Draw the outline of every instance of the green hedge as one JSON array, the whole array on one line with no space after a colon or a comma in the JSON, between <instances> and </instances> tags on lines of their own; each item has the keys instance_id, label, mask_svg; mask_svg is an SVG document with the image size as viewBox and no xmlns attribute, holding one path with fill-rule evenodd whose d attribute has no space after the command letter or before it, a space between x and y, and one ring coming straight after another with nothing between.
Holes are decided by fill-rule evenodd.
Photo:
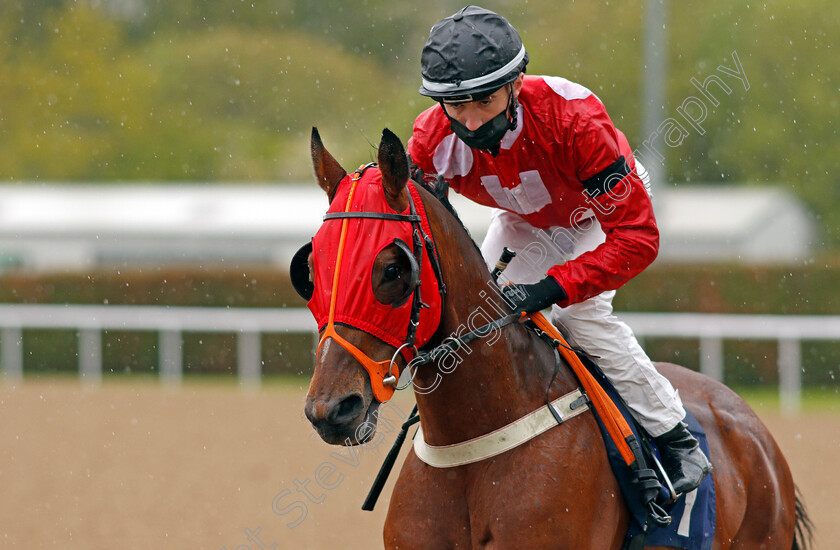
<instances>
[{"instance_id":1,"label":"green hedge","mask_svg":"<svg viewBox=\"0 0 840 550\"><path fill-rule=\"evenodd\" d=\"M295 294L285 273L263 267L232 267L205 269L146 269L99 271L85 274L73 273L32 274L23 272L9 273L0 276L0 303L48 303L225 307L304 307L306 303ZM106 331L103 335L103 367L106 373L120 374L157 372L158 364L158 334L150 332ZM29 373L71 372L77 369L77 335L71 330L24 330L24 370ZM234 334L198 333L184 333L184 374L236 373L236 338ZM287 373L308 374L312 369L313 339L312 334L267 334L262 337L263 372L267 374Z\"/></svg>"},{"instance_id":2,"label":"green hedge","mask_svg":"<svg viewBox=\"0 0 840 550\"><path fill-rule=\"evenodd\" d=\"M619 291L615 300L616 311L800 314L840 314L840 259L829 259L796 266L688 265L654 265ZM70 273L34 274L10 271L0 276L0 302L20 303L124 304L223 307L304 307L306 303L293 292L286 273L263 267L234 266L225 268L149 269L98 271L86 274ZM156 333L109 331L103 335L103 360L106 373L154 372L158 366ZM775 384L778 380L776 369L776 342L725 342L726 383L736 384ZM27 372L74 371L77 367L76 335L71 331L26 330L24 336L25 368ZM184 373L233 373L236 368L236 343L234 334L184 333ZM263 369L266 374L284 373L309 374L312 366L313 338L308 334L271 334L263 336ZM840 344L832 342L806 342L803 346L804 379L807 384L836 384L835 378L840 374ZM697 370L699 363L697 341L677 339L649 339L644 343L652 359L675 362Z\"/></svg>"},{"instance_id":3,"label":"green hedge","mask_svg":"<svg viewBox=\"0 0 840 550\"><path fill-rule=\"evenodd\" d=\"M36 274L24 272L8 272L0 276L0 303L45 303L190 306L223 307L296 307L306 305L291 288L287 273L263 267L236 267L166 269L162 268L106 270L83 273L72 272Z\"/></svg>"},{"instance_id":4,"label":"green hedge","mask_svg":"<svg viewBox=\"0 0 840 550\"><path fill-rule=\"evenodd\" d=\"M614 304L617 311L664 312L691 312L796 315L840 315L840 258L831 257L793 266L693 265L654 265L622 288L617 294ZM778 383L777 362L777 343L773 341L756 341L742 342L726 341L724 345L725 361L725 381L730 384L774 384ZM840 370L840 342L806 342L802 345L803 383L836 386ZM654 360L674 362L695 369L700 368L697 342L689 339L647 339L644 346Z\"/></svg>"},{"instance_id":5,"label":"green hedge","mask_svg":"<svg viewBox=\"0 0 840 550\"><path fill-rule=\"evenodd\" d=\"M618 310L635 311L692 312L817 315L840 314L840 258L830 258L794 266L751 266L720 264L704 265L656 264L631 281L619 291L615 304Z\"/></svg>"}]
</instances>

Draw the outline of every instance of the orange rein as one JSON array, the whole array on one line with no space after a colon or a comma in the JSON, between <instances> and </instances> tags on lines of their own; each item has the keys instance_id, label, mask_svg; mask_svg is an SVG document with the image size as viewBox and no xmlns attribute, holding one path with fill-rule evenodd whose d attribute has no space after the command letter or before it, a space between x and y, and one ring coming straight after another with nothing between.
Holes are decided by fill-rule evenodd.
<instances>
[{"instance_id":1,"label":"orange rein","mask_svg":"<svg viewBox=\"0 0 840 550\"><path fill-rule=\"evenodd\" d=\"M582 363L577 355L573 352L560 332L545 318L541 312L537 312L528 315L537 327L559 343L557 348L575 373L580 382L600 416L608 432L617 446L626 464L630 465L637 459L627 442L627 437L635 436L628 424L606 392Z\"/></svg>"}]
</instances>

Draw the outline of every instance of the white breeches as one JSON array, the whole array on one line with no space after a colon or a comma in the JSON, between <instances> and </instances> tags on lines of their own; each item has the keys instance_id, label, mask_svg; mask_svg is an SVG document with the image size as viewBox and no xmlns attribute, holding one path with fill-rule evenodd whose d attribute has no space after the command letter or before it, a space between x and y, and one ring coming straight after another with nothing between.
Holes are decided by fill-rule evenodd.
<instances>
[{"instance_id":1,"label":"white breeches","mask_svg":"<svg viewBox=\"0 0 840 550\"><path fill-rule=\"evenodd\" d=\"M613 315L612 300L616 291L608 291L564 308L552 305L551 319L572 344L597 357L597 363L625 401L634 417L651 436L659 436L674 427L685 415L680 398L670 382L658 372L637 341L630 328ZM536 229L515 213L496 209L493 213L489 229L481 248L482 255L490 268L494 267L505 245L518 253L500 278L500 282L535 283L542 279L551 266L563 263L595 248L605 240L605 234L593 216L591 226L584 231L555 231Z\"/></svg>"}]
</instances>

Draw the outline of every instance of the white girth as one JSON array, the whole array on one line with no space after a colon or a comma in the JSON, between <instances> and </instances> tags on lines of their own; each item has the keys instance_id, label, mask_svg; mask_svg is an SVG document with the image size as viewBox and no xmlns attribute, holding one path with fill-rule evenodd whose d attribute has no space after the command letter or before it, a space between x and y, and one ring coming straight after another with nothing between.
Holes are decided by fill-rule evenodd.
<instances>
[{"instance_id":1,"label":"white girth","mask_svg":"<svg viewBox=\"0 0 840 550\"><path fill-rule=\"evenodd\" d=\"M460 443L441 446L428 445L424 440L421 425L417 431L414 438L414 450L419 459L428 465L439 468L455 467L480 461L508 451L558 425L557 421L545 405L506 426L486 434ZM551 405L564 421L576 416L589 409L588 401L578 402L574 409L570 406L584 396L579 388L551 402Z\"/></svg>"}]
</instances>

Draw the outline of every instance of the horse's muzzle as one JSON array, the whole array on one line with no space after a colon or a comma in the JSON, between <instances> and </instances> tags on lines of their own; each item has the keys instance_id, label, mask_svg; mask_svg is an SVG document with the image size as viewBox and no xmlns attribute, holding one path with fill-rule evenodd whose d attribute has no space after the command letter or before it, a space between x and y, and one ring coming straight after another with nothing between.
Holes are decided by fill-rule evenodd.
<instances>
[{"instance_id":1,"label":"horse's muzzle","mask_svg":"<svg viewBox=\"0 0 840 550\"><path fill-rule=\"evenodd\" d=\"M363 396L359 393L355 392L343 396L325 399L307 397L304 414L324 441L331 444L354 444L363 443L360 438L366 439L371 435L364 430L359 434L359 426L365 422L367 414Z\"/></svg>"}]
</instances>

